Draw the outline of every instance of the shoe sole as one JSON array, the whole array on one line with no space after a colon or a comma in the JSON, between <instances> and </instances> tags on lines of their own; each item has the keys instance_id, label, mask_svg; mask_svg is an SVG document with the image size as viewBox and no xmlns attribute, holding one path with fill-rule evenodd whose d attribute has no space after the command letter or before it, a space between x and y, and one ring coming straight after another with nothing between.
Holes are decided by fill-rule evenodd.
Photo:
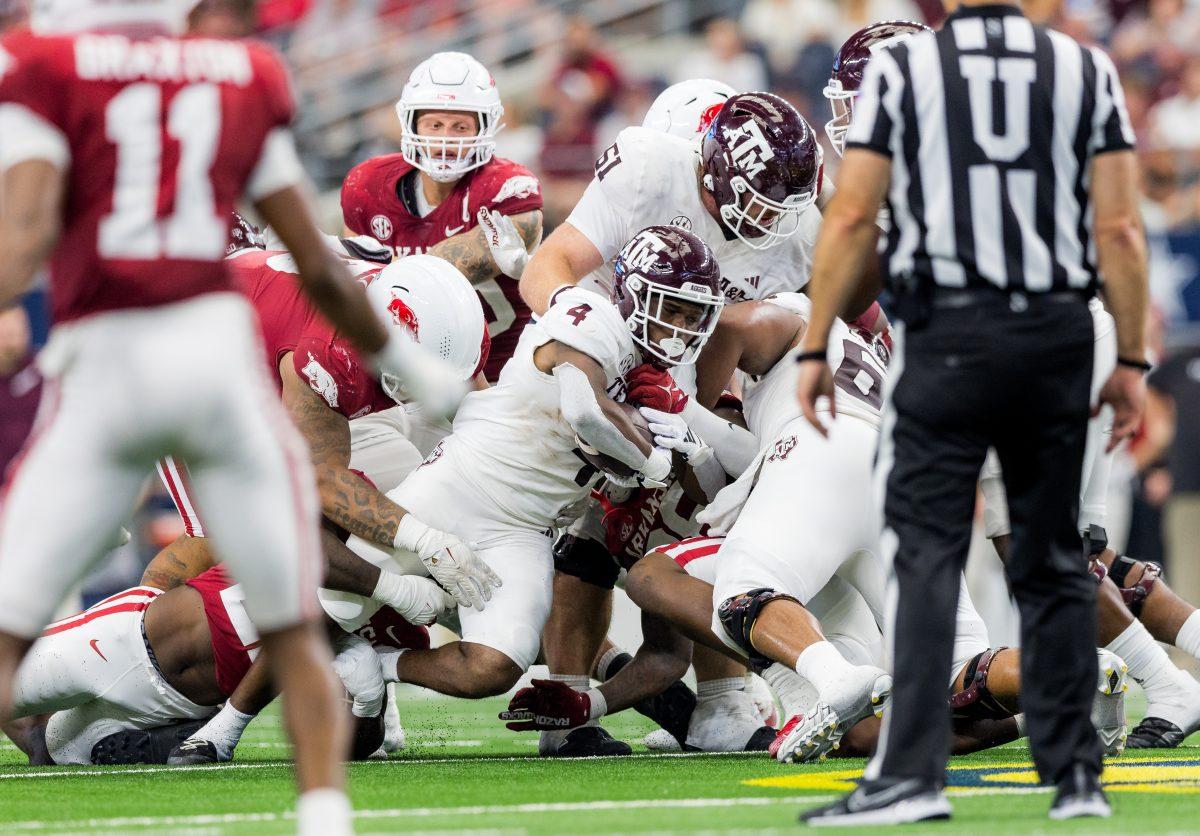
<instances>
[{"instance_id":1,"label":"shoe sole","mask_svg":"<svg viewBox=\"0 0 1200 836\"><path fill-rule=\"evenodd\" d=\"M840 718L835 710L821 701L816 704L811 719L800 723L777 747L774 757L782 763L805 763L824 760L829 752L839 748L841 739L847 731L860 721L873 714L877 717L881 716L891 695L892 679L889 675L880 675L873 684L869 703L845 718Z\"/></svg>"},{"instance_id":2,"label":"shoe sole","mask_svg":"<svg viewBox=\"0 0 1200 836\"><path fill-rule=\"evenodd\" d=\"M1086 817L1109 818L1112 814L1111 806L1106 802L1096 799L1077 802L1069 802L1057 808L1052 808L1048 814L1050 819L1057 821Z\"/></svg>"},{"instance_id":3,"label":"shoe sole","mask_svg":"<svg viewBox=\"0 0 1200 836\"><path fill-rule=\"evenodd\" d=\"M893 825L950 819L952 810L948 800L943 797L909 799L881 809L806 820L801 822L814 827L848 827L882 825Z\"/></svg>"}]
</instances>

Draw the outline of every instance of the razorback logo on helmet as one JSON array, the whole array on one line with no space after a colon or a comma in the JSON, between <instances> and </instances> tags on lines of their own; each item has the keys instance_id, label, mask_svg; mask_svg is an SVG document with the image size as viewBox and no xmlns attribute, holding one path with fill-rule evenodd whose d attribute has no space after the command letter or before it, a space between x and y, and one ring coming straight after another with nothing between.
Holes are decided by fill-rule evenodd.
<instances>
[{"instance_id":1,"label":"razorback logo on helmet","mask_svg":"<svg viewBox=\"0 0 1200 836\"><path fill-rule=\"evenodd\" d=\"M419 340L419 319L415 311L398 296L393 295L392 301L388 304L388 310L396 324L406 327L415 340Z\"/></svg>"},{"instance_id":2,"label":"razorback logo on helmet","mask_svg":"<svg viewBox=\"0 0 1200 836\"><path fill-rule=\"evenodd\" d=\"M391 221L386 215L378 214L371 218L370 223L370 227L375 238L381 240L387 240L391 238L393 234L393 226Z\"/></svg>"},{"instance_id":3,"label":"razorback logo on helmet","mask_svg":"<svg viewBox=\"0 0 1200 836\"><path fill-rule=\"evenodd\" d=\"M517 175L507 179L500 188L492 199L492 204L499 204L511 198L516 198L520 199L529 197L539 192L539 182L535 177L528 175Z\"/></svg>"},{"instance_id":4,"label":"razorback logo on helmet","mask_svg":"<svg viewBox=\"0 0 1200 836\"><path fill-rule=\"evenodd\" d=\"M302 369L313 390L323 398L331 408L337 409L339 393L337 383L333 377L317 360L313 355L308 353L309 360Z\"/></svg>"},{"instance_id":5,"label":"razorback logo on helmet","mask_svg":"<svg viewBox=\"0 0 1200 836\"><path fill-rule=\"evenodd\" d=\"M712 105L702 112L697 129L697 133L702 133L706 131L723 106L725 102L719 102Z\"/></svg>"},{"instance_id":6,"label":"razorback logo on helmet","mask_svg":"<svg viewBox=\"0 0 1200 836\"><path fill-rule=\"evenodd\" d=\"M731 144L730 153L736 165L741 169L747 178L754 178L766 168L766 162L774 158L774 153L756 121L752 119L746 119L741 124L725 126L724 133L726 140Z\"/></svg>"}]
</instances>

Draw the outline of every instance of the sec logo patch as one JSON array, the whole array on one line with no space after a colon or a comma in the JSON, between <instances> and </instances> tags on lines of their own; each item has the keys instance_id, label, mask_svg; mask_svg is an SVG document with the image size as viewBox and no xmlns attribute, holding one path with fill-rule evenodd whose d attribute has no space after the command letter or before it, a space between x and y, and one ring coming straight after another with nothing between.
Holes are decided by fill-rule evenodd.
<instances>
[{"instance_id":1,"label":"sec logo patch","mask_svg":"<svg viewBox=\"0 0 1200 836\"><path fill-rule=\"evenodd\" d=\"M692 223L688 217L680 215L671 220L670 225L680 228L686 231L690 231L692 228Z\"/></svg>"},{"instance_id":2,"label":"sec logo patch","mask_svg":"<svg viewBox=\"0 0 1200 836\"><path fill-rule=\"evenodd\" d=\"M393 226L391 220L385 215L379 214L371 218L370 226L373 236L382 242L390 239L393 233Z\"/></svg>"}]
</instances>

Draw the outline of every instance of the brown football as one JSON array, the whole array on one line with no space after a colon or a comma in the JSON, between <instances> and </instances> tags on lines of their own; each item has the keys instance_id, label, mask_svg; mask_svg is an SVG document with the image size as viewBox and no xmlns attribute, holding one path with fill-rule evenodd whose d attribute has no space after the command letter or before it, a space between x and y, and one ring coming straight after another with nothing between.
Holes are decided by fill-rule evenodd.
<instances>
[{"instance_id":1,"label":"brown football","mask_svg":"<svg viewBox=\"0 0 1200 836\"><path fill-rule=\"evenodd\" d=\"M583 440L576 437L577 448L581 457L590 465L601 472L624 478L632 476L634 471L627 465L600 452L586 444ZM628 414L631 421L636 429L647 442L653 445L653 434L650 430L646 419L634 405L627 403L618 403L619 407Z\"/></svg>"}]
</instances>

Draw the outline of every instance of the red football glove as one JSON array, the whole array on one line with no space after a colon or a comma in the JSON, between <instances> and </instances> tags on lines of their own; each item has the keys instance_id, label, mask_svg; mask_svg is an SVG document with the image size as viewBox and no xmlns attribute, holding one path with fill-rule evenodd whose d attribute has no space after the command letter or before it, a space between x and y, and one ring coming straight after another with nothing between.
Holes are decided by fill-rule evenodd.
<instances>
[{"instance_id":1,"label":"red football glove","mask_svg":"<svg viewBox=\"0 0 1200 836\"><path fill-rule=\"evenodd\" d=\"M665 489L637 488L627 499L616 503L606 496L601 497L601 505L605 513L602 518L606 548L610 554L615 556L623 567L627 568L643 556L648 536L657 526L659 521L659 509Z\"/></svg>"},{"instance_id":2,"label":"red football glove","mask_svg":"<svg viewBox=\"0 0 1200 836\"><path fill-rule=\"evenodd\" d=\"M542 679L533 679L531 687L522 688L511 699L507 710L499 713L498 718L507 722L506 727L513 731L550 730L562 730L585 725L591 718L592 701L588 693L577 691L561 681Z\"/></svg>"},{"instance_id":3,"label":"red football glove","mask_svg":"<svg viewBox=\"0 0 1200 836\"><path fill-rule=\"evenodd\" d=\"M688 400L688 395L680 389L668 371L656 367L650 364L644 364L633 369L626 377L628 388L626 400L640 406L644 406L670 413L680 413Z\"/></svg>"}]
</instances>

